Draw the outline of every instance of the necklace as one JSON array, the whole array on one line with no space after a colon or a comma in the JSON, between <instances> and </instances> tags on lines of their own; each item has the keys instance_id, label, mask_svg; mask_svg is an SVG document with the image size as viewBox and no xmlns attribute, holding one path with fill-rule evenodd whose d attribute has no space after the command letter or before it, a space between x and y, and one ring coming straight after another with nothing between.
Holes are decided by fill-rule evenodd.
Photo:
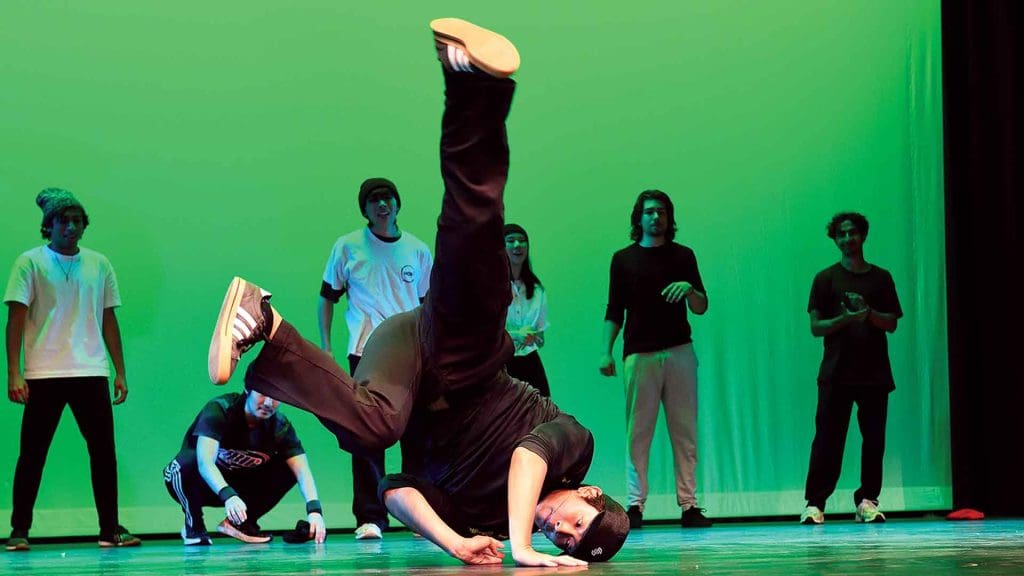
<instances>
[{"instance_id":1,"label":"necklace","mask_svg":"<svg viewBox=\"0 0 1024 576\"><path fill-rule=\"evenodd\" d=\"M66 269L63 265L60 259L55 252L51 253L54 261L58 266L62 272L65 278L66 282L70 282L70 276L74 266L77 261L76 257L71 257L69 264Z\"/></svg>"}]
</instances>

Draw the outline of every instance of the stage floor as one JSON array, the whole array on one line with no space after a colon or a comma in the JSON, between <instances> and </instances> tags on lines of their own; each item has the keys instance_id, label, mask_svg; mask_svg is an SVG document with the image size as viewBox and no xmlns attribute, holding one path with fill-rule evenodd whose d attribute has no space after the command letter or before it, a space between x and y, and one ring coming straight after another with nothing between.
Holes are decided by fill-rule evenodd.
<instances>
[{"instance_id":1,"label":"stage floor","mask_svg":"<svg viewBox=\"0 0 1024 576\"><path fill-rule=\"evenodd\" d=\"M978 522L950 522L934 519L891 520L885 525L862 525L830 518L825 526L808 527L792 523L723 523L707 530L683 530L674 526L649 526L631 533L628 543L611 563L590 565L588 574L653 575L688 573L707 574L923 574L929 576L949 574L1024 574L1024 520L989 520ZM30 552L6 552L0 561L0 574L63 576L92 575L172 575L292 574L347 575L375 573L402 574L559 574L580 570L514 568L510 557L499 567L464 567L428 542L404 531L387 533L383 541L354 541L351 533L331 534L326 545L288 545L278 538L266 545L246 545L228 538L215 538L213 547L183 547L178 539L147 539L139 549L100 549L93 543L36 543ZM554 549L538 535L535 545L544 550Z\"/></svg>"}]
</instances>

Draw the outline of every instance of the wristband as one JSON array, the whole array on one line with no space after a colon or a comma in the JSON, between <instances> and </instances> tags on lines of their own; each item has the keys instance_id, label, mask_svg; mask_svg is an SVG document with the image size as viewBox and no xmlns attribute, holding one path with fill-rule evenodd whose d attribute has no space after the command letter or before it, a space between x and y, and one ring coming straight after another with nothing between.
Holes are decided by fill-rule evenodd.
<instances>
[{"instance_id":1,"label":"wristband","mask_svg":"<svg viewBox=\"0 0 1024 576\"><path fill-rule=\"evenodd\" d=\"M322 514L322 510L321 503L318 499L314 499L306 502L306 510L307 514L316 513Z\"/></svg>"},{"instance_id":2,"label":"wristband","mask_svg":"<svg viewBox=\"0 0 1024 576\"><path fill-rule=\"evenodd\" d=\"M237 496L237 492L230 486L226 486L217 493L219 499L224 503L232 497Z\"/></svg>"}]
</instances>

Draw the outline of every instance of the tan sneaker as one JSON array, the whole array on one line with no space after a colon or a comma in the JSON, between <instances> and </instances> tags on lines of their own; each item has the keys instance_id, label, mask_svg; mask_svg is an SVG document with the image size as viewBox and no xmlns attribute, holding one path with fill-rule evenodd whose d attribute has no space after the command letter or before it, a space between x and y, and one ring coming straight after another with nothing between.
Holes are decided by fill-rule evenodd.
<instances>
[{"instance_id":1,"label":"tan sneaker","mask_svg":"<svg viewBox=\"0 0 1024 576\"><path fill-rule=\"evenodd\" d=\"M271 297L270 293L236 276L230 283L221 308L210 345L208 359L209 375L212 382L219 385L228 382L242 354L258 342L265 339L270 329L262 308L263 303Z\"/></svg>"},{"instance_id":2,"label":"tan sneaker","mask_svg":"<svg viewBox=\"0 0 1024 576\"><path fill-rule=\"evenodd\" d=\"M273 539L272 535L261 531L259 526L254 522L248 521L244 522L240 525L235 525L225 518L217 527L217 531L221 533L232 537L245 543L254 544L268 543Z\"/></svg>"},{"instance_id":3,"label":"tan sneaker","mask_svg":"<svg viewBox=\"0 0 1024 576\"><path fill-rule=\"evenodd\" d=\"M514 45L504 36L457 18L441 18L433 20L430 24L437 41L454 48L445 55L439 49L439 57L447 69L458 71L471 71L461 59L465 57L472 66L492 76L506 78L515 72L520 65L520 56Z\"/></svg>"}]
</instances>

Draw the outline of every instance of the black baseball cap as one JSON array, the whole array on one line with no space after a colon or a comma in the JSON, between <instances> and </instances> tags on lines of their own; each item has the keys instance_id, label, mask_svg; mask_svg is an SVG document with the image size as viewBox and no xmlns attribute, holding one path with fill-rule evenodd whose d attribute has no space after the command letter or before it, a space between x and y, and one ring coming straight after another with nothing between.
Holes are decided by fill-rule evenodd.
<instances>
[{"instance_id":1,"label":"black baseball cap","mask_svg":"<svg viewBox=\"0 0 1024 576\"><path fill-rule=\"evenodd\" d=\"M629 519L621 505L607 495L603 495L604 503L604 510L598 513L583 536L569 555L588 562L603 562L608 560L616 554L623 545L629 533Z\"/></svg>"}]
</instances>

